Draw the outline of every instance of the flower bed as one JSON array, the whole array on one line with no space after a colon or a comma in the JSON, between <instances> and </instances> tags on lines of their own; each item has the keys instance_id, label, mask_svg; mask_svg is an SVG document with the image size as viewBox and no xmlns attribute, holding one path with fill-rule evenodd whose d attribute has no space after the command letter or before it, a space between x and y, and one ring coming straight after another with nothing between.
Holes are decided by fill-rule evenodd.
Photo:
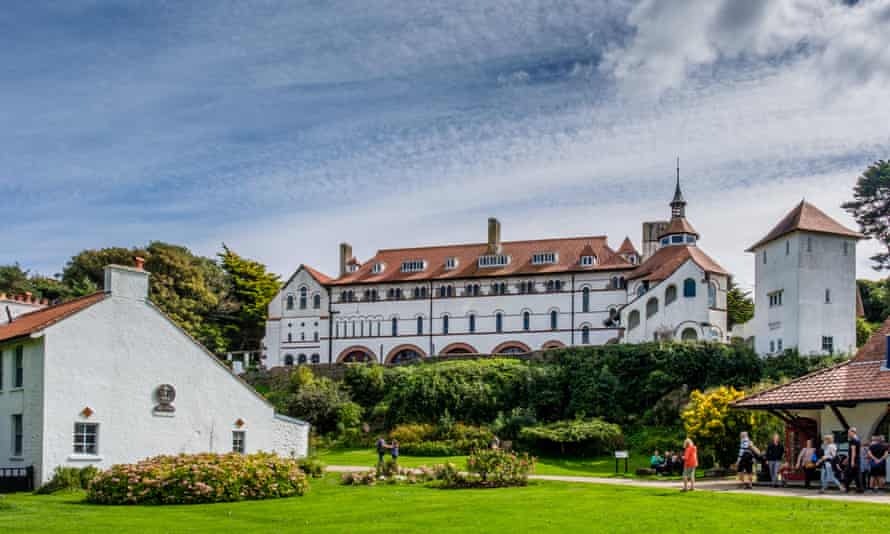
<instances>
[{"instance_id":1,"label":"flower bed","mask_svg":"<svg viewBox=\"0 0 890 534\"><path fill-rule=\"evenodd\" d=\"M281 458L275 455L263 453L248 455L232 453L226 455L206 454L153 457L134 464L120 464L98 474L90 485L87 497L88 501L99 504L189 504L223 502L287 497L304 494L309 488L308 478L299 468L297 460Z\"/></svg>"}]
</instances>

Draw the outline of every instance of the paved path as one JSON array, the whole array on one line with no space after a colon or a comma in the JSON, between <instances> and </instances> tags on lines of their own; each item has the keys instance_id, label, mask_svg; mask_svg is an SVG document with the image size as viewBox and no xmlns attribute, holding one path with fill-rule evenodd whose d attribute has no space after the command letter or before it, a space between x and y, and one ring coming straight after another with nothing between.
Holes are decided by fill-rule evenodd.
<instances>
[{"instance_id":1,"label":"paved path","mask_svg":"<svg viewBox=\"0 0 890 534\"><path fill-rule=\"evenodd\" d=\"M885 493L876 495L868 493L863 495L858 495L854 493L846 494L833 490L821 495L816 489L809 490L802 488L784 488L756 487L750 490L742 489L735 480L722 479L718 480L701 480L696 482L696 490L731 493L804 498L811 499L832 500L850 502L862 502L886 504L890 505L890 494ZM550 481L610 485L681 490L683 482L638 479L577 476L530 475L528 479ZM327 471L332 472L361 472L368 471L369 467L361 466L328 466Z\"/></svg>"}]
</instances>

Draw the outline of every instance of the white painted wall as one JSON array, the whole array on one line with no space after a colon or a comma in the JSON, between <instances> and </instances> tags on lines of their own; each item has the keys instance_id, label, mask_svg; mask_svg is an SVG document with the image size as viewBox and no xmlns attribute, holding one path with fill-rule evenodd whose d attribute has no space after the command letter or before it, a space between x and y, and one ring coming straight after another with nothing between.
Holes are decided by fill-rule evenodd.
<instances>
[{"instance_id":1,"label":"white painted wall","mask_svg":"<svg viewBox=\"0 0 890 534\"><path fill-rule=\"evenodd\" d=\"M782 349L798 348L801 354L822 354L822 336L833 336L835 352L852 354L856 349L855 328L855 251L856 241L850 238L807 232L796 232L755 249L755 316L754 321L755 349L760 355L778 351L778 340L782 340ZM782 305L770 307L769 294L779 290L783 291ZM825 290L830 290L831 302L825 303ZM847 255L843 254L843 245L847 242Z\"/></svg>"},{"instance_id":2,"label":"white painted wall","mask_svg":"<svg viewBox=\"0 0 890 534\"><path fill-rule=\"evenodd\" d=\"M7 308L12 317L14 318L22 314L31 312L42 308L45 306L35 300L30 302L8 298L0 298L0 324L5 324L9 322L8 319Z\"/></svg>"},{"instance_id":3,"label":"white painted wall","mask_svg":"<svg viewBox=\"0 0 890 534\"><path fill-rule=\"evenodd\" d=\"M38 340L25 339L14 343L0 344L0 363L3 367L2 386L0 386L0 467L20 467L35 466L35 478L41 475L40 466L43 453L43 385L42 376L44 356L42 343ZM23 414L23 455L13 456L12 415ZM14 387L14 358L15 350L19 345L24 348L23 361L23 388Z\"/></svg>"},{"instance_id":4,"label":"white painted wall","mask_svg":"<svg viewBox=\"0 0 890 534\"><path fill-rule=\"evenodd\" d=\"M632 300L621 312L622 325L628 328L625 333L624 341L630 343L637 343L655 340L655 334L663 330L672 332L674 339L680 340L683 331L689 328L694 329L698 340L724 341L726 331L726 295L728 279L724 276L711 276L706 279L706 274L693 260L688 260L666 279L650 287L647 293ZM696 297L684 297L683 282L690 278L696 281ZM716 305L713 309L709 307L708 296L708 286L713 283L717 286ZM666 291L671 285L677 288L677 299L671 303L666 305ZM658 312L647 318L647 303L654 298L658 303ZM635 312L639 313L640 321L639 326L630 329L629 316ZM628 290L633 291L637 284L631 284ZM706 323L713 326L705 328L701 323Z\"/></svg>"}]
</instances>

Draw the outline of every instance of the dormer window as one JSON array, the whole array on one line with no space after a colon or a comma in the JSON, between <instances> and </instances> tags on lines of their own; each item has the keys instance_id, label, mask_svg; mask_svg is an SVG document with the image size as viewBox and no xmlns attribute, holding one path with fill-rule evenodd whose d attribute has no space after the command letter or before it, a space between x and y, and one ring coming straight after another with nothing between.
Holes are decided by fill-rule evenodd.
<instances>
[{"instance_id":1,"label":"dormer window","mask_svg":"<svg viewBox=\"0 0 890 534\"><path fill-rule=\"evenodd\" d=\"M534 253L532 259L532 264L536 265L555 264L557 261L558 255L553 252Z\"/></svg>"},{"instance_id":2,"label":"dormer window","mask_svg":"<svg viewBox=\"0 0 890 534\"><path fill-rule=\"evenodd\" d=\"M353 273L359 270L359 265L356 263L352 263L347 266L347 270L349 273Z\"/></svg>"},{"instance_id":3,"label":"dormer window","mask_svg":"<svg viewBox=\"0 0 890 534\"><path fill-rule=\"evenodd\" d=\"M401 272L407 273L420 272L424 271L427 263L423 260L411 260L402 262L401 268Z\"/></svg>"},{"instance_id":4,"label":"dormer window","mask_svg":"<svg viewBox=\"0 0 890 534\"><path fill-rule=\"evenodd\" d=\"M595 256L591 255L582 255L581 258L580 262L581 266L592 266L597 264L597 260Z\"/></svg>"},{"instance_id":5,"label":"dormer window","mask_svg":"<svg viewBox=\"0 0 890 534\"><path fill-rule=\"evenodd\" d=\"M383 272L385 268L385 264L379 262L374 264L372 268L372 272L375 274L379 274Z\"/></svg>"},{"instance_id":6,"label":"dormer window","mask_svg":"<svg viewBox=\"0 0 890 534\"><path fill-rule=\"evenodd\" d=\"M458 264L458 259L455 257L447 257L445 263L445 269L448 270L452 270L457 268Z\"/></svg>"},{"instance_id":7,"label":"dormer window","mask_svg":"<svg viewBox=\"0 0 890 534\"><path fill-rule=\"evenodd\" d=\"M478 260L478 265L480 268L485 267L499 267L509 265L511 258L509 255L499 254L491 254L480 256Z\"/></svg>"}]
</instances>

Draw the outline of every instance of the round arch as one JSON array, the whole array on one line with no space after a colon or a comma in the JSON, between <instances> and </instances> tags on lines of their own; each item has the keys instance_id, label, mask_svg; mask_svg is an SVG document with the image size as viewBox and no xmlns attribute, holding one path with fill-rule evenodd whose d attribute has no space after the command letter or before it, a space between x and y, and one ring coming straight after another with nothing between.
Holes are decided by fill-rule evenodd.
<instances>
[{"instance_id":1,"label":"round arch","mask_svg":"<svg viewBox=\"0 0 890 534\"><path fill-rule=\"evenodd\" d=\"M387 364L400 363L402 362L393 360L400 360L396 356L405 357L404 353L408 351L413 351L417 355L415 359L422 359L426 357L425 352L418 346L411 344L403 344L395 347L389 351L384 361Z\"/></svg>"},{"instance_id":2,"label":"round arch","mask_svg":"<svg viewBox=\"0 0 890 534\"><path fill-rule=\"evenodd\" d=\"M542 346L542 350L556 349L560 348L564 348L567 346L560 341L556 340L551 340L546 342Z\"/></svg>"},{"instance_id":3,"label":"round arch","mask_svg":"<svg viewBox=\"0 0 890 534\"><path fill-rule=\"evenodd\" d=\"M531 352L530 346L518 341L507 341L498 345L492 350L492 354L506 354L527 353Z\"/></svg>"},{"instance_id":4,"label":"round arch","mask_svg":"<svg viewBox=\"0 0 890 534\"><path fill-rule=\"evenodd\" d=\"M341 351L337 359L337 363L376 363L378 360L374 352L365 346L357 345L353 345Z\"/></svg>"},{"instance_id":5,"label":"round arch","mask_svg":"<svg viewBox=\"0 0 890 534\"><path fill-rule=\"evenodd\" d=\"M442 354L478 354L477 349L470 345L465 343L456 342L448 345L439 353Z\"/></svg>"}]
</instances>

